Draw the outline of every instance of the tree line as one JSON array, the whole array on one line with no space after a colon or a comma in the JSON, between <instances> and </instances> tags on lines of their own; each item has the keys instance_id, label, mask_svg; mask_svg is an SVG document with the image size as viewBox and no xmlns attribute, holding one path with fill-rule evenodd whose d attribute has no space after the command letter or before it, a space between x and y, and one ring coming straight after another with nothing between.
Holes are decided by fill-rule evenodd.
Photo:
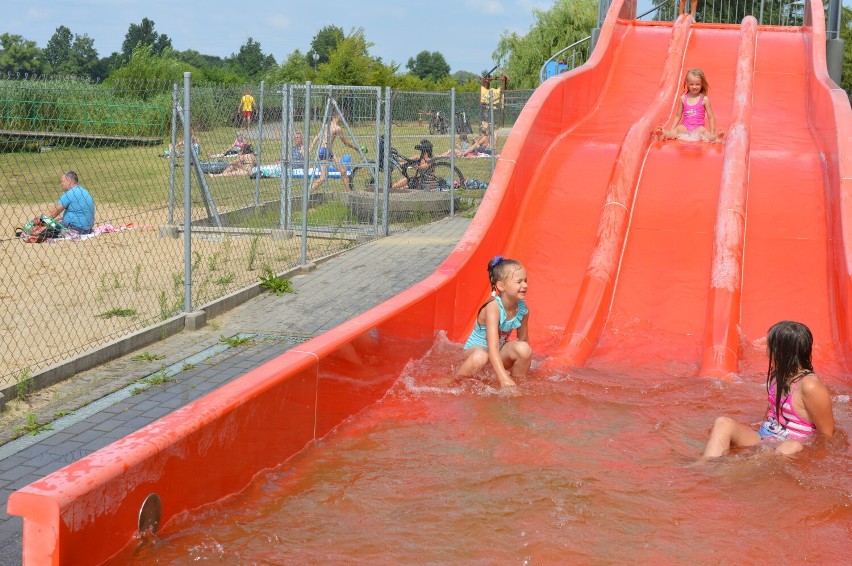
<instances>
[{"instance_id":1,"label":"tree line","mask_svg":"<svg viewBox=\"0 0 852 566\"><path fill-rule=\"evenodd\" d=\"M92 38L86 34L76 34L66 26L60 25L43 48L18 34L0 33L0 73L16 75L70 75L101 81L111 78L126 77L180 81L185 71L193 72L194 80L227 83L240 83L261 81L302 82L309 80L319 84L391 86L407 90L445 90L453 87L473 90L478 88L478 75L467 71L459 71L451 75L449 64L439 51L422 51L408 60L404 70L396 62L386 63L368 53L373 44L368 41L362 28L356 28L347 34L334 24L322 28L314 37L307 53L295 50L278 63L273 55L265 52L259 42L249 37L236 53L224 58L200 53L191 49L180 51L173 48L171 37L156 31L155 22L144 17L140 24L130 24L120 50L106 57L99 57Z\"/></svg>"},{"instance_id":2,"label":"tree line","mask_svg":"<svg viewBox=\"0 0 852 566\"><path fill-rule=\"evenodd\" d=\"M352 29L348 34L335 25L325 26L316 33L306 54L297 49L278 62L272 54L264 53L260 43L249 37L236 53L224 58L203 54L194 50L178 51L173 48L171 38L157 32L153 21L143 17L142 23L129 25L120 51L100 59L91 37L74 33L64 25L59 26L44 48L18 34L0 33L0 74L73 75L100 81L115 77L128 77L180 81L184 71L192 71L195 80L236 84L263 80L295 83L309 80L317 84L390 86L399 90L447 90L454 87L462 91L478 90L480 77L488 73L484 69L479 75L463 70L450 74L450 67L440 51L423 51L408 59L404 67L396 62L386 63L368 53L373 44L368 41L363 28ZM540 66L552 55L564 47L588 36L597 23L597 2L593 0L556 0L549 10L533 10L535 20L528 33L504 32L497 42L492 58L510 78L509 87L516 89L535 88L538 84ZM841 36L845 43L842 85L849 93L852 88L852 9L843 6Z\"/></svg>"}]
</instances>

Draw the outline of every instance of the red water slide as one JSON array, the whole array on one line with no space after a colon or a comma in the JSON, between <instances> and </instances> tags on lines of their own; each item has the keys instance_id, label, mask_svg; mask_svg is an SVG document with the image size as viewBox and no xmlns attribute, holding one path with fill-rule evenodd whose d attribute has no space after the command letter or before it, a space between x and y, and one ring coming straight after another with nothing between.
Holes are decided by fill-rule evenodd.
<instances>
[{"instance_id":1,"label":"red water slide","mask_svg":"<svg viewBox=\"0 0 852 566\"><path fill-rule=\"evenodd\" d=\"M24 564L100 564L134 539L144 501L155 493L161 503L159 522L242 490L258 471L278 465L384 395L409 360L425 354L440 330L456 341L463 340L487 291L484 272L488 258L499 253L523 260L531 277L530 300L533 347L553 369L613 361L628 356L670 358L686 365L685 378L737 372L741 341L762 336L770 324L781 318L801 319L814 329L818 348L831 345L845 357L852 348L849 317L852 262L852 115L846 95L826 77L822 5L808 6L813 23L801 28L763 28L748 19L740 26L634 21L635 4L615 0L588 64L548 81L536 91L513 128L479 212L457 248L432 276L370 311L252 371L215 392L11 495L7 511L24 517ZM686 68L702 67L708 77L718 125L729 130L723 145L651 141L651 129L671 118ZM380 362L358 365L360 353L382 351Z\"/></svg>"}]
</instances>

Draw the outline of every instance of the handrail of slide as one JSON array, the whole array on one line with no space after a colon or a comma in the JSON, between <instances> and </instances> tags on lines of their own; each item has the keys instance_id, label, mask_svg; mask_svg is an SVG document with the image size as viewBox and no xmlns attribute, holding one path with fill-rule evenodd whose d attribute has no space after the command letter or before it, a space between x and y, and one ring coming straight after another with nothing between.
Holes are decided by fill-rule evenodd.
<instances>
[{"instance_id":1,"label":"handrail of slide","mask_svg":"<svg viewBox=\"0 0 852 566\"><path fill-rule=\"evenodd\" d=\"M750 130L753 95L757 21L753 16L748 16L742 21L735 79L731 124L726 136L719 196L715 223L710 288L708 301L700 375L718 377L737 372L740 336L738 332L741 308L741 295L750 145Z\"/></svg>"},{"instance_id":2,"label":"handrail of slide","mask_svg":"<svg viewBox=\"0 0 852 566\"><path fill-rule=\"evenodd\" d=\"M829 77L826 62L826 34L823 3L807 0L805 8L806 78L809 126L824 156L824 170L826 175L829 233L831 239L834 273L831 292L833 302L836 339L840 344L848 371L852 366L852 277L852 116L848 94Z\"/></svg>"},{"instance_id":3,"label":"handrail of slide","mask_svg":"<svg viewBox=\"0 0 852 566\"><path fill-rule=\"evenodd\" d=\"M649 146L652 130L668 114L679 87L679 79L688 41L691 19L688 15L682 15L675 21L660 83L662 87L655 100L641 118L631 126L619 150L609 182L591 258L576 301L562 337L545 364L549 367L582 366L599 338L607 316L625 243L633 201L644 157Z\"/></svg>"}]
</instances>

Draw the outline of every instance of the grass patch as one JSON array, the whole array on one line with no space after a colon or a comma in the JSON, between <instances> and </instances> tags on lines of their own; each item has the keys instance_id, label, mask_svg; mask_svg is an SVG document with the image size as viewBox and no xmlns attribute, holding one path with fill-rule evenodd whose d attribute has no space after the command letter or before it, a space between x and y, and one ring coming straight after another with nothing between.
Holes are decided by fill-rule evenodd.
<instances>
[{"instance_id":1,"label":"grass patch","mask_svg":"<svg viewBox=\"0 0 852 566\"><path fill-rule=\"evenodd\" d=\"M54 412L54 416L57 417L61 417L73 414L73 411L61 410Z\"/></svg>"},{"instance_id":2,"label":"grass patch","mask_svg":"<svg viewBox=\"0 0 852 566\"><path fill-rule=\"evenodd\" d=\"M219 342L227 345L231 347L235 347L243 345L250 343L254 339L250 336L242 336L238 335L230 337L220 336Z\"/></svg>"},{"instance_id":3,"label":"grass patch","mask_svg":"<svg viewBox=\"0 0 852 566\"><path fill-rule=\"evenodd\" d=\"M16 380L16 396L24 401L28 401L35 388L35 384L29 369L23 369Z\"/></svg>"},{"instance_id":4,"label":"grass patch","mask_svg":"<svg viewBox=\"0 0 852 566\"><path fill-rule=\"evenodd\" d=\"M234 281L235 277L235 273L228 273L226 276L220 277L215 280L214 283L222 287L226 287Z\"/></svg>"},{"instance_id":5,"label":"grass patch","mask_svg":"<svg viewBox=\"0 0 852 566\"><path fill-rule=\"evenodd\" d=\"M136 355L130 358L135 361L141 361L145 362L156 361L160 360L165 359L165 355L159 354L152 354L148 352L144 352Z\"/></svg>"},{"instance_id":6,"label":"grass patch","mask_svg":"<svg viewBox=\"0 0 852 566\"><path fill-rule=\"evenodd\" d=\"M45 430L50 430L53 428L49 423L39 424L34 413L29 413L26 418L25 423L21 426L14 429L14 432L20 434L27 434L34 436Z\"/></svg>"},{"instance_id":7,"label":"grass patch","mask_svg":"<svg viewBox=\"0 0 852 566\"><path fill-rule=\"evenodd\" d=\"M188 363L189 362L185 363L181 366L181 371L186 371L191 370L196 368L196 364Z\"/></svg>"},{"instance_id":8,"label":"grass patch","mask_svg":"<svg viewBox=\"0 0 852 566\"><path fill-rule=\"evenodd\" d=\"M260 235L256 235L252 237L248 253L247 266L248 271L253 271L255 262L257 258L258 247L260 240Z\"/></svg>"},{"instance_id":9,"label":"grass patch","mask_svg":"<svg viewBox=\"0 0 852 566\"><path fill-rule=\"evenodd\" d=\"M99 314L95 315L95 318L105 319L109 319L115 317L124 317L122 318L132 317L137 315L137 310L134 308L114 308Z\"/></svg>"},{"instance_id":10,"label":"grass patch","mask_svg":"<svg viewBox=\"0 0 852 566\"><path fill-rule=\"evenodd\" d=\"M335 226L339 227L356 222L351 210L347 204L339 201L329 201L309 209L307 216L307 222L309 226ZM292 215L292 226L301 225L302 221L302 215L301 211L294 211Z\"/></svg>"},{"instance_id":11,"label":"grass patch","mask_svg":"<svg viewBox=\"0 0 852 566\"><path fill-rule=\"evenodd\" d=\"M167 374L165 367L161 367L161 369L156 373L140 381L152 385L159 385L164 383L173 382L177 381L172 377Z\"/></svg>"},{"instance_id":12,"label":"grass patch","mask_svg":"<svg viewBox=\"0 0 852 566\"><path fill-rule=\"evenodd\" d=\"M273 293L277 296L289 293L295 293L290 280L281 277L274 274L271 269L266 269L264 273L259 277L260 281L260 287Z\"/></svg>"}]
</instances>

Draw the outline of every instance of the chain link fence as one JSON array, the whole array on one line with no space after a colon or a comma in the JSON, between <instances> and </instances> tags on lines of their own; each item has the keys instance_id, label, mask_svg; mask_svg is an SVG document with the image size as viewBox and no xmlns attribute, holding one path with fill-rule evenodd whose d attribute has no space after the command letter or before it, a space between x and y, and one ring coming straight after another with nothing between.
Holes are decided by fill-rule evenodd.
<instances>
[{"instance_id":1,"label":"chain link fence","mask_svg":"<svg viewBox=\"0 0 852 566\"><path fill-rule=\"evenodd\" d=\"M51 366L257 283L260 276L279 274L375 238L456 214L471 214L485 192L502 146L522 103L495 102L484 111L478 93L434 92L393 92L389 89L302 84L221 85L124 80L109 84L67 79L15 78L0 81L0 245L5 269L0 276L0 388L26 394L34 376ZM95 201L95 222L91 235L66 230L41 243L27 243L28 222L56 211L67 171L73 171ZM244 113L243 98L247 94L253 99L249 113ZM432 159L420 160L425 147Z\"/></svg>"}]
</instances>

